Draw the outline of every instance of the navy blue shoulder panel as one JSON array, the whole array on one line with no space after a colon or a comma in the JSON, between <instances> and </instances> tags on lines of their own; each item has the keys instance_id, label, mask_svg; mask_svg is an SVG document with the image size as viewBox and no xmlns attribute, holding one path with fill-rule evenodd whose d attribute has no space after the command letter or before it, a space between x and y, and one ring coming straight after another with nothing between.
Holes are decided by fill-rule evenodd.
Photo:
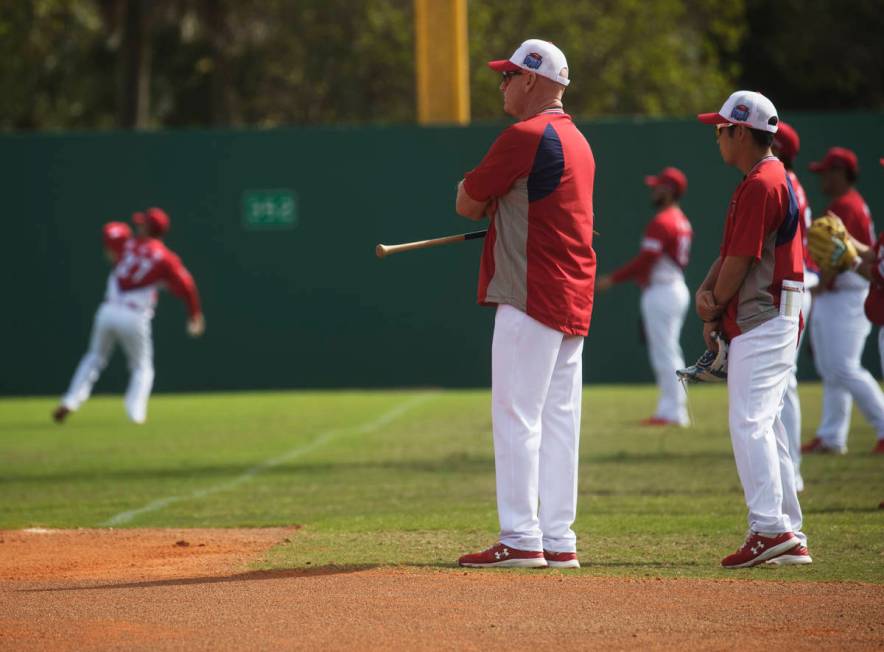
<instances>
[{"instance_id":1,"label":"navy blue shoulder panel","mask_svg":"<svg viewBox=\"0 0 884 652\"><path fill-rule=\"evenodd\" d=\"M564 169L564 156L562 144L557 133L550 122L546 127L538 145L531 171L527 181L528 197L530 203L544 198L554 192L559 185Z\"/></svg>"},{"instance_id":2,"label":"navy blue shoulder panel","mask_svg":"<svg viewBox=\"0 0 884 652\"><path fill-rule=\"evenodd\" d=\"M777 232L776 246L778 246L791 242L794 237L799 224L798 204L795 192L787 172L786 179L789 197L789 203L787 215Z\"/></svg>"}]
</instances>

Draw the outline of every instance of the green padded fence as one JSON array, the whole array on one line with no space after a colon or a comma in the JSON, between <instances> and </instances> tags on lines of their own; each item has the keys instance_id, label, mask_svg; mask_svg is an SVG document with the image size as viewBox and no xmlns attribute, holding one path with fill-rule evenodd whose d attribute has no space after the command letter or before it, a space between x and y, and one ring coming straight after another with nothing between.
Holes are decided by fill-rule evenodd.
<instances>
[{"instance_id":1,"label":"green padded fence","mask_svg":"<svg viewBox=\"0 0 884 652\"><path fill-rule=\"evenodd\" d=\"M201 341L186 338L184 307L167 294L162 297L154 324L158 391L314 387L487 386L493 311L474 305L480 241L375 259L375 243L405 241L471 230L475 225L454 215L455 185L465 171L476 164L504 123L459 128L398 126L281 129L269 131L208 131L0 136L0 174L3 180L3 313L0 330L4 347L0 385L1 394L57 394L62 392L87 344L93 315L102 297L108 270L101 253L100 226L108 220L127 220L133 211L155 204L168 210L173 222L167 243L178 252L198 282L205 308L208 332ZM580 123L596 155L596 247L601 272L609 271L635 253L643 226L652 214L642 176L676 164L688 174L689 190L682 204L697 233L687 281L695 288L716 253L726 207L740 174L721 163L711 129L690 120L615 119ZM803 138L798 170L816 213L826 205L806 164L834 144L856 149L862 166L859 187L884 228L884 171L877 162L884 153L884 114L786 114ZM653 380L639 336L637 288L620 287L597 299L586 355L586 382L644 382ZM119 351L96 389L118 391L125 383L125 364ZM700 323L690 315L681 339L688 359L701 353ZM867 365L878 376L877 348L871 337L866 352ZM814 375L807 352L802 357L802 376Z\"/></svg>"}]
</instances>

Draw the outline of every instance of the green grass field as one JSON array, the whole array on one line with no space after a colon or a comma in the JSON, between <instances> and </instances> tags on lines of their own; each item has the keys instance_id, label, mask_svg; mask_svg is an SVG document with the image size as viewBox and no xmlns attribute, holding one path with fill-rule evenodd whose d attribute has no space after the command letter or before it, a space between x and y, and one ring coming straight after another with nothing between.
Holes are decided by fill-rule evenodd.
<instances>
[{"instance_id":1,"label":"green grass field","mask_svg":"<svg viewBox=\"0 0 884 652\"><path fill-rule=\"evenodd\" d=\"M261 567L409 565L451 568L459 555L494 543L497 529L488 391L428 391L251 393L154 396L148 424L139 428L125 421L120 397L96 397L62 427L49 421L54 399L0 399L0 528L49 527L226 527L298 524L304 527L286 544L269 552ZM884 582L884 511L877 508L884 497L884 456L869 455L875 435L857 414L846 457L810 457L803 463L807 488L801 497L814 565L807 567L722 572L717 561L740 544L746 528L745 510L726 429L726 394L723 386L691 389L691 406L697 425L690 429L644 429L635 424L654 409L655 389L647 386L587 387L584 394L579 513L576 525L584 575L727 577ZM819 418L820 387L809 383L802 387L806 438Z\"/></svg>"}]
</instances>

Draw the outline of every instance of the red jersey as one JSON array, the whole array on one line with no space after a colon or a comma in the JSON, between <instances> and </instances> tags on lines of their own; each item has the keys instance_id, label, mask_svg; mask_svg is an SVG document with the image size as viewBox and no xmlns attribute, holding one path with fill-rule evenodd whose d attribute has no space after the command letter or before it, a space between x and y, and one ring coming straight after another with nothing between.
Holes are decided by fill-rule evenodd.
<instances>
[{"instance_id":1,"label":"red jersey","mask_svg":"<svg viewBox=\"0 0 884 652\"><path fill-rule=\"evenodd\" d=\"M159 240L154 238L129 239L124 245L122 257L113 271L119 293L116 300L127 304L134 308L152 312L156 299L156 295L158 287L166 287L171 293L185 301L191 318L201 313L199 295L193 279L178 257Z\"/></svg>"},{"instance_id":2,"label":"red jersey","mask_svg":"<svg viewBox=\"0 0 884 652\"><path fill-rule=\"evenodd\" d=\"M874 245L876 238L874 227L869 209L859 192L852 188L842 196L832 200L827 209L841 219L850 235L860 242L870 247ZM838 275L833 279L830 286L837 290L864 290L867 286L866 280L856 273L848 271Z\"/></svg>"},{"instance_id":3,"label":"red jersey","mask_svg":"<svg viewBox=\"0 0 884 652\"><path fill-rule=\"evenodd\" d=\"M876 240L874 228L869 208L860 194L855 188L851 188L848 192L840 197L833 199L827 208L828 211L833 213L841 219L849 233L858 241L870 247L874 245Z\"/></svg>"},{"instance_id":4,"label":"red jersey","mask_svg":"<svg viewBox=\"0 0 884 652\"><path fill-rule=\"evenodd\" d=\"M678 206L672 205L659 211L647 226L641 244L639 254L631 261L611 274L614 284L633 278L641 288L653 284L683 281L683 271L688 264L692 239L692 228L687 218Z\"/></svg>"},{"instance_id":5,"label":"red jersey","mask_svg":"<svg viewBox=\"0 0 884 652\"><path fill-rule=\"evenodd\" d=\"M587 335L593 303L596 256L592 248L593 226L593 191L595 164L590 146L567 114L559 110L550 110L514 124L502 132L478 166L464 176L464 190L472 199L482 202L492 200L496 205L485 241L479 275L478 300L481 305L507 304L514 306L545 325L570 335Z\"/></svg>"},{"instance_id":6,"label":"red jersey","mask_svg":"<svg viewBox=\"0 0 884 652\"><path fill-rule=\"evenodd\" d=\"M803 282L803 251L796 194L781 162L773 156L762 160L750 171L736 189L730 203L720 253L722 260L728 256L751 256L754 261L740 289L728 303L722 317L722 328L727 338L731 339L779 315L780 292L784 280Z\"/></svg>"},{"instance_id":7,"label":"red jersey","mask_svg":"<svg viewBox=\"0 0 884 652\"><path fill-rule=\"evenodd\" d=\"M802 244L804 248L804 259L805 269L818 274L820 270L813 260L807 248L807 231L812 221L812 211L807 200L805 191L794 171L788 169L787 174L792 185L798 206L799 220L799 225L801 232Z\"/></svg>"},{"instance_id":8,"label":"red jersey","mask_svg":"<svg viewBox=\"0 0 884 652\"><path fill-rule=\"evenodd\" d=\"M870 271L870 289L865 301L865 313L870 322L879 326L884 326L884 233L878 239L874 247L875 255L875 261L872 265Z\"/></svg>"}]
</instances>

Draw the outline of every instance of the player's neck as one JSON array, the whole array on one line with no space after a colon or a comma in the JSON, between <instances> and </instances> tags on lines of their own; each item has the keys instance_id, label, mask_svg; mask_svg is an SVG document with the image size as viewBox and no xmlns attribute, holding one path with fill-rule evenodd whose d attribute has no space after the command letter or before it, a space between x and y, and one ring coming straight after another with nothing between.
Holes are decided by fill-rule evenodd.
<instances>
[{"instance_id":1,"label":"player's neck","mask_svg":"<svg viewBox=\"0 0 884 652\"><path fill-rule=\"evenodd\" d=\"M833 199L838 199L849 193L852 190L853 186L849 184L845 184L834 188L830 196Z\"/></svg>"},{"instance_id":2,"label":"player's neck","mask_svg":"<svg viewBox=\"0 0 884 652\"><path fill-rule=\"evenodd\" d=\"M563 104L560 98L552 97L546 97L535 102L527 106L523 114L519 116L520 120L525 120L549 110L563 110Z\"/></svg>"},{"instance_id":3,"label":"player's neck","mask_svg":"<svg viewBox=\"0 0 884 652\"><path fill-rule=\"evenodd\" d=\"M742 172L744 176L749 174L756 166L764 160L770 158L775 158L770 148L763 149L757 148L751 148L742 153L738 158L735 166Z\"/></svg>"}]
</instances>

